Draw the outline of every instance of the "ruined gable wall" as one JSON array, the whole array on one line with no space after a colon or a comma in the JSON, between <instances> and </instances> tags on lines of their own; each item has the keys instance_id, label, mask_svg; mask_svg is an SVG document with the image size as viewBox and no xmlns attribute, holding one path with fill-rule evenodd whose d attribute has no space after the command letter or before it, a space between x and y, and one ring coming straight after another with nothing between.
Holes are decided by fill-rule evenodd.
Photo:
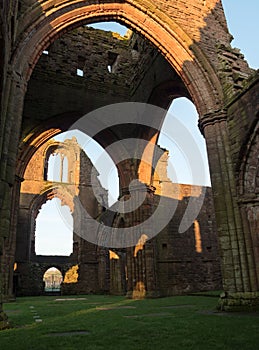
<instances>
[{"instance_id":1,"label":"ruined gable wall","mask_svg":"<svg viewBox=\"0 0 259 350\"><path fill-rule=\"evenodd\" d=\"M166 149L163 155L158 162L152 185L146 187L147 193L144 201L134 212L123 214L123 216L113 217L113 227L133 227L149 220L153 223L150 228L150 232L156 235L147 241L151 236L147 236L149 227L147 222L146 230L138 228L139 241L135 246L126 249L126 260L128 274L127 285L127 295L132 297L157 296L166 296L204 290L210 290L221 289L221 274L217 234L212 194L211 189L203 186L173 183L167 176L167 153ZM123 250L115 251L118 257L111 259L111 293L122 293L121 277L116 269L123 271L124 262L123 257ZM183 233L180 229L182 220L186 214L190 225ZM195 201L191 208L187 214L187 209L191 201ZM155 277L151 274L153 270L157 271ZM194 211L197 212L197 217L192 217ZM123 200L129 199L130 195L126 195ZM159 227L161 231L156 234ZM109 219L109 211L106 218ZM170 212L168 217L168 208Z\"/></svg>"},{"instance_id":2,"label":"ruined gable wall","mask_svg":"<svg viewBox=\"0 0 259 350\"><path fill-rule=\"evenodd\" d=\"M172 28L172 32L175 31L175 36L178 37L178 32L184 35L184 43L179 43L188 46L192 49L197 59L208 73L208 78L211 77L212 73L217 75L221 81L223 88L226 97L232 96L236 90L243 86L244 82L253 72L247 65L239 51L231 48L230 44L232 37L228 31L222 5L220 0L196 0L185 0L169 1L161 0L157 1L139 0L132 1L132 6L147 11L152 16ZM21 17L18 23L18 32L22 32L34 15L36 19L39 11L43 11L47 14L49 10L53 11L53 3L49 4L47 1L43 1L36 12L37 4L35 0L25 0L21 2L20 11L24 13ZM64 1L61 0L53 2L57 9ZM33 16L29 18L28 13L33 10ZM172 19L179 28L175 28L171 21ZM208 64L212 65L214 72L209 68ZM103 4L110 3L108 0L102 2ZM79 2L75 1L75 6L79 6ZM124 2L122 2L121 9L123 10ZM191 62L185 62L186 66ZM66 5L70 4L66 1Z\"/></svg>"},{"instance_id":3,"label":"ruined gable wall","mask_svg":"<svg viewBox=\"0 0 259 350\"><path fill-rule=\"evenodd\" d=\"M231 40L231 36L228 31L226 22L221 2L220 0L176 0L172 1L164 0L148 0L136 0L132 2L133 6L145 8L153 15L164 21L166 23L169 19L173 19L191 39L193 42L198 43L209 59L214 64L216 69L218 64L216 52L216 46L218 42L228 47ZM19 32L20 32L26 27L28 19L25 14L37 8L37 0L21 0L19 10L20 17L18 22ZM68 2L64 0L56 0L50 4L45 0L40 5L42 9L46 11L50 9L55 5L57 6ZM100 3L110 3L110 0L105 0ZM34 11L33 15L36 16L38 12ZM123 7L124 0L121 5ZM89 5L92 3L90 0Z\"/></svg>"},{"instance_id":4,"label":"ruined gable wall","mask_svg":"<svg viewBox=\"0 0 259 350\"><path fill-rule=\"evenodd\" d=\"M107 32L85 27L81 27L63 35L60 39L56 40L48 49L48 55L43 54L35 68L29 84L25 100L23 129L28 130L38 123L53 116L68 112L72 114L76 112L82 115L104 105L118 102L129 99L129 66L131 62L131 58L127 50L127 39L113 35L111 32ZM113 64L113 57L117 56L124 57L120 65L120 70L110 73L107 66ZM77 75L77 69L83 70L83 77Z\"/></svg>"},{"instance_id":5,"label":"ruined gable wall","mask_svg":"<svg viewBox=\"0 0 259 350\"><path fill-rule=\"evenodd\" d=\"M167 197L168 205L173 208L176 204L176 209L170 221L162 231L157 235L156 239L158 281L161 295L181 294L196 291L221 289L221 275L219 253L215 215L211 188L202 186L172 183L167 174L167 169L168 151L164 150L163 154L159 160L157 165L153 184L156 188L155 193L156 196L155 201L159 206L159 196ZM197 217L192 219L191 225L185 232L181 232L180 228L182 223L182 219L187 212L187 207L192 200L197 200L197 203L192 204L192 209L189 215L195 210L195 207L202 203L201 209L197 211Z\"/></svg>"},{"instance_id":6,"label":"ruined gable wall","mask_svg":"<svg viewBox=\"0 0 259 350\"><path fill-rule=\"evenodd\" d=\"M177 202L177 208L171 220L156 238L157 262L157 275L161 295L181 294L196 291L221 289L221 274L219 252L213 202L211 189L205 187L179 184L171 184L171 189L170 193L179 191L180 186L181 198ZM188 229L184 232L180 232L179 229L183 218L186 213L187 207L191 200L197 196L194 192L205 193L205 197L200 211L197 217ZM171 199L171 205L175 204L173 199ZM170 199L167 204L170 205Z\"/></svg>"},{"instance_id":7,"label":"ruined gable wall","mask_svg":"<svg viewBox=\"0 0 259 350\"><path fill-rule=\"evenodd\" d=\"M95 198L92 188L92 181L95 187L95 190L102 199L104 206L107 202L107 191L102 187L98 178L98 174L90 160L87 156L81 149L75 138L62 142L58 142L54 140L50 140L42 145L35 153L31 159L26 169L21 189L19 216L17 237L16 244L16 255L15 259L17 266L16 276L18 285L16 286L18 295L37 295L42 293L43 289L42 280L42 276L47 266L56 266L52 262L56 262L59 257L38 256L35 252L35 221L42 204L56 196L61 199L62 204L68 205L73 214L74 204L74 196L79 196L80 201L89 214L95 218L102 210L102 206ZM78 283L65 286L63 292L67 293L100 292L100 288L104 289L106 269L105 263L100 262L103 251L80 237L79 237L75 231L73 239L73 252L70 256L63 259L59 259L60 266L65 268L68 263L72 264L79 263L79 278ZM68 182L61 182L49 180L43 176L46 175L46 163L48 159L48 150L55 153L67 155L68 163ZM93 178L91 176L93 170Z\"/></svg>"}]
</instances>

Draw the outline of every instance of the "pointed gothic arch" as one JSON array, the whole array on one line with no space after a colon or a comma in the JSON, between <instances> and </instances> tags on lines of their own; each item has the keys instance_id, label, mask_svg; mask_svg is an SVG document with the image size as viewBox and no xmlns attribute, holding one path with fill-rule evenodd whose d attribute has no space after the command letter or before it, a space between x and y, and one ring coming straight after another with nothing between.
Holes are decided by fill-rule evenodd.
<instances>
[{"instance_id":1,"label":"pointed gothic arch","mask_svg":"<svg viewBox=\"0 0 259 350\"><path fill-rule=\"evenodd\" d=\"M152 42L165 57L180 76L187 87L198 110L201 115L209 111L218 109L222 102L222 93L220 84L218 78L209 62L199 46L195 42L174 20L157 8L153 11L154 9L151 1L145 0L143 5L138 4L135 0L123 3L109 2L103 1L103 4L85 4L79 1L63 5L61 1L54 11L48 12L48 4L45 4L41 7L39 3L36 9L40 12L44 10L44 14L32 16L31 21L26 18L30 24L25 31L20 37L16 47L16 54L14 54L12 63L17 69L27 82L33 69L44 49L52 42L63 33L82 24L103 21L117 21L132 28ZM213 6L205 10L204 17L209 16Z\"/></svg>"}]
</instances>

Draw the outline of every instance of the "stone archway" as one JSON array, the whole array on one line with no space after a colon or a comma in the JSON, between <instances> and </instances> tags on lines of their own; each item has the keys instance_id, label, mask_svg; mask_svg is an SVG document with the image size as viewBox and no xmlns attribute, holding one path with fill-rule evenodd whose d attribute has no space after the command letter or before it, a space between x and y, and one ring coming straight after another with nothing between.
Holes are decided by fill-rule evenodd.
<instances>
[{"instance_id":1,"label":"stone archway","mask_svg":"<svg viewBox=\"0 0 259 350\"><path fill-rule=\"evenodd\" d=\"M152 42L163 54L182 79L200 114L200 127L207 141L219 235L222 251L224 290L234 293L230 298L238 299L243 292L258 291L258 283L254 279L251 272L254 268L254 261L247 263L246 255L251 256L251 247L246 244L247 237L243 234L243 224L238 205L237 185L234 172L235 164L235 157L240 151L234 148L234 133L229 132L233 125L229 121L229 103L234 94L243 89L242 83L251 73L238 53L230 48L230 39L220 1L214 0L192 4L187 7L180 1L174 7L168 6L161 0L158 5L151 1L127 1L120 3L104 1L98 4L91 3L87 5L80 1L68 2L57 1L56 8L51 10L49 2L35 5L34 10L26 9L18 26L18 34L9 69L10 73L6 81L5 100L8 106L2 108L6 121L5 135L2 140L3 150L3 188L5 208L1 218L4 224L5 236L9 233L10 201L12 190L8 187L14 184L14 172L24 96L28 80L42 50L63 32L84 23L96 20L117 20L123 23L127 23ZM194 13L194 16L182 16L178 22L176 8L184 14ZM16 132L10 144L10 133L12 129ZM215 30L217 30L217 39L219 45L215 45ZM259 296L249 294L249 300ZM245 125L250 124L248 115ZM247 106L247 102L243 100L242 105ZM252 119L256 116L252 110ZM244 107L247 113L249 107ZM227 57L230 51L231 58ZM229 76L229 68L232 72Z\"/></svg>"},{"instance_id":2,"label":"stone archway","mask_svg":"<svg viewBox=\"0 0 259 350\"><path fill-rule=\"evenodd\" d=\"M15 73L10 79L10 88L5 92L16 98L16 110L7 109L6 112L9 116L10 124L15 118L15 125L10 125L5 134L4 153L16 152L16 147L12 150L17 141L8 146L10 127L19 127L21 120L17 124L17 115L21 114L23 103L24 94L29 77L41 53L46 46L64 31L68 30L82 22L97 20L118 20L134 28L155 44L180 75L188 88L197 108L201 114L221 108L222 94L220 84L211 66L200 48L195 49L195 34L192 38L163 11L156 8L153 13L153 3L146 1L141 7L136 0L120 4L115 3L91 4L86 6L81 2L71 4L67 2L64 7L61 0L54 11L48 12L48 4L36 5L34 16L25 13L15 51L11 64ZM213 0L206 6L201 5L202 12L204 17L209 16L211 11L217 4L217 0ZM197 35L204 24L202 20L196 23ZM225 30L225 43L230 39L229 35ZM7 182L12 182L13 169ZM12 104L10 99L10 109ZM209 70L210 74L205 73ZM24 25L26 22L26 31Z\"/></svg>"},{"instance_id":3,"label":"stone archway","mask_svg":"<svg viewBox=\"0 0 259 350\"><path fill-rule=\"evenodd\" d=\"M13 63L17 68L27 81L38 59L39 56L47 45L61 35L61 33L77 26L84 22L119 20L121 22L127 24L153 43L163 54L180 76L187 87L200 113L203 114L218 107L222 97L221 88L218 79L202 51L196 47L195 36L200 37L200 31L204 25L201 21L196 23L196 31L195 35L192 33L193 38L171 18L158 8L154 8L151 1L146 0L142 6L136 1L128 1L124 3L112 3L104 1L102 4L90 4L86 5L79 1L72 4L67 3L63 5L63 1L58 2L60 6L56 6L54 11L48 14L48 4L42 6L38 5L39 15L29 19L25 17L24 22L28 21L29 25L24 33L20 38L17 49L18 55L13 57ZM204 21L211 12L218 2L217 0L211 0L209 4L205 6L200 5ZM229 40L229 36L226 32L225 41ZM204 71L210 70L210 75ZM37 25L37 32L35 32L35 25ZM43 16L39 13L44 10Z\"/></svg>"},{"instance_id":4,"label":"stone archway","mask_svg":"<svg viewBox=\"0 0 259 350\"><path fill-rule=\"evenodd\" d=\"M55 293L60 292L61 288L61 284L63 281L63 277L61 271L55 267L50 267L44 272L43 279L45 285L44 286L44 291L50 293Z\"/></svg>"},{"instance_id":5,"label":"stone archway","mask_svg":"<svg viewBox=\"0 0 259 350\"><path fill-rule=\"evenodd\" d=\"M80 147L75 138L68 139L63 142L59 142L52 139L38 145L31 158L25 158L24 161L28 160L28 164L23 164L24 173L21 174L25 177L21 187L18 221L17 235L13 241L15 253L14 257L17 262L17 268L15 274L20 282L16 289L17 295L26 295L42 293L41 274L40 276L41 269L50 264L58 264L63 269L80 264L79 272L82 281L87 284L92 291L98 291L100 286L96 283L98 272L100 281L104 284L105 276L99 273L98 267L98 262L103 253L102 249L97 250L95 245L85 244L83 240L75 229L77 218L75 213L77 204L75 197L79 195L93 217L96 217L102 210L101 206L89 187L87 180L92 170L97 193L105 203L107 200L107 191L102 188L97 177L97 173L89 159ZM53 198L57 198L61 200L61 205L67 205L70 209L71 214L74 222L72 225L73 235L73 251L69 256L51 255L38 255L35 250L35 225L37 216L42 205ZM51 181L46 177L46 166L49 156L53 152L57 154L62 154L67 156L68 162L68 166L66 170L68 174L67 182ZM86 276L83 275L83 267L94 263L94 271ZM75 289L75 284L71 286L66 285L66 290L71 292ZM5 254L5 258L13 259L12 255ZM86 246L88 254L82 254ZM76 288L83 288L78 282ZM8 274L12 274L11 270Z\"/></svg>"}]
</instances>

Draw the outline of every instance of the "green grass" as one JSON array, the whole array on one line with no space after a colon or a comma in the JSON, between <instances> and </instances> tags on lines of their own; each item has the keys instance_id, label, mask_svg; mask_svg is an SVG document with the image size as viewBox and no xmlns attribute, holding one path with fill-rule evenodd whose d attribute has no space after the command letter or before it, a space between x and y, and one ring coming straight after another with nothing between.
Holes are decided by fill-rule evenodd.
<instances>
[{"instance_id":1,"label":"green grass","mask_svg":"<svg viewBox=\"0 0 259 350\"><path fill-rule=\"evenodd\" d=\"M204 296L182 296L157 299L137 300L130 300L123 297L107 296L91 296L79 296L86 299L80 300L57 301L58 298L73 298L71 297L46 297L18 298L16 302L5 304L4 309L8 315L13 328L0 332L0 350L46 350L53 349L72 350L79 349L102 350L123 350L132 349L136 350L155 349L162 350L177 349L181 350L188 349L206 350L215 349L249 349L254 350L259 349L259 314L239 314L235 313L223 315L215 312L217 299ZM60 333L86 330L89 334L61 335L52 333ZM42 323L36 323L33 316L37 315L42 319Z\"/></svg>"}]
</instances>

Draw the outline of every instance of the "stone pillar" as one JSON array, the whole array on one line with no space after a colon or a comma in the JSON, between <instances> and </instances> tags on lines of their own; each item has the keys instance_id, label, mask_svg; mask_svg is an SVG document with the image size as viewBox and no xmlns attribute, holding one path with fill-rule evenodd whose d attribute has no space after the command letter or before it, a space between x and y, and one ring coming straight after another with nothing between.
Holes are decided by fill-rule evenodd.
<instances>
[{"instance_id":1,"label":"stone pillar","mask_svg":"<svg viewBox=\"0 0 259 350\"><path fill-rule=\"evenodd\" d=\"M251 244L247 244L248 238L246 234L238 206L237 189L230 149L230 143L228 134L227 115L225 110L219 110L201 117L199 124L200 128L204 135L206 140L209 160L215 210L219 239L222 271L224 292L221 296L219 307L224 310L235 309L256 305L259 306L259 295L255 272L255 268Z\"/></svg>"},{"instance_id":2,"label":"stone pillar","mask_svg":"<svg viewBox=\"0 0 259 350\"><path fill-rule=\"evenodd\" d=\"M109 284L110 288L110 293L114 295L125 295L126 289L126 273L125 268L126 264L125 257L125 253L124 249L120 249L115 251L110 249L109 253L110 265L109 263L110 275L110 280Z\"/></svg>"},{"instance_id":3,"label":"stone pillar","mask_svg":"<svg viewBox=\"0 0 259 350\"><path fill-rule=\"evenodd\" d=\"M259 143L259 121L249 140L249 147L243 159L239 176L239 204L242 216L243 224L247 239L246 245L250 246L250 250L254 252L250 259L254 258L255 264L258 289L259 291L259 169L258 165Z\"/></svg>"},{"instance_id":4,"label":"stone pillar","mask_svg":"<svg viewBox=\"0 0 259 350\"><path fill-rule=\"evenodd\" d=\"M87 240L87 231L92 229L84 227L84 220L82 220L73 213L74 223L74 227L76 234L85 232L86 235L81 236L78 240L78 263L79 267L78 272L78 280L77 287L78 293L100 293L100 289L99 280L100 277L99 272L99 265L98 256L97 252L100 247L93 243ZM95 197L90 179L89 180L83 180L81 175L84 171L90 173L91 169L84 168L81 161L80 168L80 172L81 182L79 186L79 190L78 197L83 207L86 211L94 220L98 214L98 203ZM80 226L80 231L77 230Z\"/></svg>"},{"instance_id":5,"label":"stone pillar","mask_svg":"<svg viewBox=\"0 0 259 350\"><path fill-rule=\"evenodd\" d=\"M152 227L147 227L142 233L141 229L137 232L138 242L132 247L126 247L127 287L127 296L131 298L137 298L154 297L159 295L157 283L156 268L155 245L154 240L149 240L149 231L152 232ZM154 187L145 185L146 197L142 204L134 211L124 214L125 227L133 227L138 225L145 221L152 216L154 208ZM131 196L126 192L122 197L124 201L130 200ZM138 193L135 196L136 200L139 192L143 191L143 187L137 188L132 189ZM132 198L134 195L131 191Z\"/></svg>"},{"instance_id":6,"label":"stone pillar","mask_svg":"<svg viewBox=\"0 0 259 350\"><path fill-rule=\"evenodd\" d=\"M0 330L4 329L9 327L8 320L6 315L3 311L2 304L2 281L1 270L0 272ZM1 260L2 260L0 256L0 262L1 264Z\"/></svg>"},{"instance_id":7,"label":"stone pillar","mask_svg":"<svg viewBox=\"0 0 259 350\"><path fill-rule=\"evenodd\" d=\"M254 288L259 290L259 200L246 198L239 198L239 205L242 217L243 224L246 240L246 245L251 253L251 256L248 256L249 260L254 260L255 272L254 281L254 285L258 287Z\"/></svg>"},{"instance_id":8,"label":"stone pillar","mask_svg":"<svg viewBox=\"0 0 259 350\"><path fill-rule=\"evenodd\" d=\"M97 248L98 256L98 282L101 294L102 293L107 294L109 291L109 283L110 285L109 277L110 279L109 270L109 250L105 248L99 247Z\"/></svg>"},{"instance_id":9,"label":"stone pillar","mask_svg":"<svg viewBox=\"0 0 259 350\"><path fill-rule=\"evenodd\" d=\"M10 231L9 235L5 240L4 249L4 253L2 258L4 271L3 272L3 299L7 301L7 300L11 300L14 298L13 287L13 278L14 268L16 249L16 236L17 230L18 212L17 208L19 208L20 188L20 183L24 180L15 175L15 183L13 187L12 193L11 212L11 216Z\"/></svg>"},{"instance_id":10,"label":"stone pillar","mask_svg":"<svg viewBox=\"0 0 259 350\"><path fill-rule=\"evenodd\" d=\"M3 279L3 271L7 267L3 267L4 261L2 256L6 239L10 234L10 230L12 226L11 220L13 219L12 210L17 210L17 208L13 208L11 204L13 189L15 181L15 171L20 133L24 97L26 90L26 83L18 72L8 72L5 87L5 93L3 97L3 103L1 107L2 118L3 124L1 128L0 147L1 151L0 158L1 165L0 174L0 205L1 209L0 216L0 225L1 229L0 242L0 254L1 262L0 283L1 287L0 292L0 329L6 326L6 316L2 314Z\"/></svg>"}]
</instances>

